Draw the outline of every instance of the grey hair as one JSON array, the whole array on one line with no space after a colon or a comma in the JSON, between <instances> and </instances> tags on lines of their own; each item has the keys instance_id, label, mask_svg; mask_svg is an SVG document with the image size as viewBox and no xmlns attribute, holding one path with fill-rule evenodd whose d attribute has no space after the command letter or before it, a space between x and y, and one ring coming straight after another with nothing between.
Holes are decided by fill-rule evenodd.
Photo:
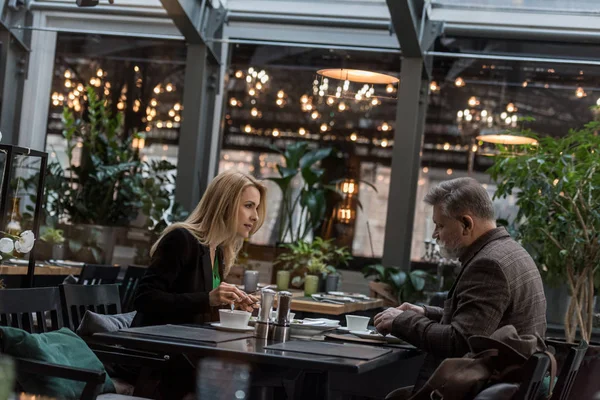
<instances>
[{"instance_id":1,"label":"grey hair","mask_svg":"<svg viewBox=\"0 0 600 400\"><path fill-rule=\"evenodd\" d=\"M487 220L495 220L495 215L491 199L487 192L479 182L472 178L465 177L442 182L438 185L430 190L423 200L428 204L434 206L439 205L443 214L448 217L455 218L468 214Z\"/></svg>"}]
</instances>

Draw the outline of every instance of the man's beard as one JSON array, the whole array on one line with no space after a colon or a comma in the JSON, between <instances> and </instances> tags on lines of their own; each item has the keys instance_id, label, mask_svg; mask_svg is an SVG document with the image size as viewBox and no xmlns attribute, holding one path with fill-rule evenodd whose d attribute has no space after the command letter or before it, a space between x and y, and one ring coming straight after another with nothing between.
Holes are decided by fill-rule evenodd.
<instances>
[{"instance_id":1,"label":"man's beard","mask_svg":"<svg viewBox=\"0 0 600 400\"><path fill-rule=\"evenodd\" d=\"M463 250L463 248L457 245L455 246L450 246L446 244L445 245L442 241L438 240L437 243L439 247L440 253L440 255L444 258L451 260L458 259L460 256Z\"/></svg>"}]
</instances>

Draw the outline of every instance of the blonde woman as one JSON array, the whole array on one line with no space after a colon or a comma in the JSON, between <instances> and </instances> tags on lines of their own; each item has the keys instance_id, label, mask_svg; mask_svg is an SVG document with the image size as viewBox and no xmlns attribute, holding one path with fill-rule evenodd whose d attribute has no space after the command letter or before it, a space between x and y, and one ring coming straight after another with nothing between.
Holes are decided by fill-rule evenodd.
<instances>
[{"instance_id":1,"label":"blonde woman","mask_svg":"<svg viewBox=\"0 0 600 400\"><path fill-rule=\"evenodd\" d=\"M236 171L225 171L213 179L196 208L184 222L174 224L166 228L151 250L151 263L137 290L134 304L137 314L132 325L139 326L170 324L201 324L211 320L211 311L216 307L233 304L238 308L249 311L258 306L256 297L246 294L235 286L223 282L236 258L244 239L256 232L262 226L265 216L266 188L253 177Z\"/></svg>"}]
</instances>

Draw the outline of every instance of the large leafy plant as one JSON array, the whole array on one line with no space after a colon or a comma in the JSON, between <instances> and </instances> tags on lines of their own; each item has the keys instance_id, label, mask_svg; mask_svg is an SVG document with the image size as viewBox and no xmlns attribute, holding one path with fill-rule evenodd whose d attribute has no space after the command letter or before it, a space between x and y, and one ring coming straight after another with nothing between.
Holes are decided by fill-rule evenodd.
<instances>
[{"instance_id":1,"label":"large leafy plant","mask_svg":"<svg viewBox=\"0 0 600 400\"><path fill-rule=\"evenodd\" d=\"M149 163L141 161L138 149L132 147L132 140L144 138L142 134L137 134L127 137L122 128L122 113L112 114L109 108L107 100L98 96L94 88L88 87L86 91L87 97L87 107L82 115L77 115L67 107L63 112L64 136L67 142L67 154L68 164L64 167L58 162L51 163L46 181L47 190L46 211L56 219L67 220L73 223L94 224L108 226L127 226L142 212L148 217L147 222L148 228L159 231L174 219L181 219L185 214L179 205L173 204L174 190L174 179L171 172L176 166L166 161L153 161ZM81 149L79 162L75 159L74 154L77 148Z\"/></svg>"},{"instance_id":2,"label":"large leafy plant","mask_svg":"<svg viewBox=\"0 0 600 400\"><path fill-rule=\"evenodd\" d=\"M282 218L279 229L278 241L292 243L303 240L324 221L326 210L326 200L325 196L327 189L323 177L325 170L317 166L318 162L329 156L332 152L332 148L322 148L314 150L309 149L307 142L296 142L286 147L284 151L274 148L284 157L284 164L277 164L278 177L268 179L277 184L283 193L282 206ZM303 178L300 190L296 193L293 183L294 179ZM294 219L295 213L299 213L299 218Z\"/></svg>"},{"instance_id":3,"label":"large leafy plant","mask_svg":"<svg viewBox=\"0 0 600 400\"><path fill-rule=\"evenodd\" d=\"M294 270L307 267L317 261L319 265L323 265L323 272L334 272L336 268L342 265L348 265L348 262L353 258L349 251L345 246L340 247L333 244L333 239L325 240L320 237L315 237L313 241L309 242L302 240L292 243L286 243L281 246L289 250L278 255L275 265L280 265L281 269Z\"/></svg>"},{"instance_id":4,"label":"large leafy plant","mask_svg":"<svg viewBox=\"0 0 600 400\"><path fill-rule=\"evenodd\" d=\"M415 303L424 299L424 291L428 282L434 282L434 277L425 271L421 270L415 270L407 272L395 267L386 267L380 264L376 264L365 267L362 272L365 277L375 277L375 280L383 283L389 285L393 295L397 297L399 305L405 302Z\"/></svg>"},{"instance_id":5,"label":"large leafy plant","mask_svg":"<svg viewBox=\"0 0 600 400\"><path fill-rule=\"evenodd\" d=\"M584 339L589 341L592 333L594 298L594 286L598 287L600 283L600 241L600 138L598 134L600 123L593 122L578 130L572 130L563 138L545 137L538 139L538 145L516 149L500 146L500 153L489 172L498 185L495 197L504 197L515 193L519 210L516 220L518 224L518 237L531 253L542 270L546 279L567 283L572 296L565 319L565 332L567 341L574 341L578 326ZM528 136L533 134L529 131L524 131Z\"/></svg>"}]
</instances>

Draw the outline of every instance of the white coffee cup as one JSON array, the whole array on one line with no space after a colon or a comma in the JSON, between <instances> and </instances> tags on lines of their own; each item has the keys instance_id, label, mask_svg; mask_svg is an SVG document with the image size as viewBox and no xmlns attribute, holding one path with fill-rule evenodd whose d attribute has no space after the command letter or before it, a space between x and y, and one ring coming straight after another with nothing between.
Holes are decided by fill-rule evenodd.
<instances>
[{"instance_id":1,"label":"white coffee cup","mask_svg":"<svg viewBox=\"0 0 600 400\"><path fill-rule=\"evenodd\" d=\"M346 319L347 327L350 331L366 331L370 318L368 317L352 315L346 315Z\"/></svg>"},{"instance_id":2,"label":"white coffee cup","mask_svg":"<svg viewBox=\"0 0 600 400\"><path fill-rule=\"evenodd\" d=\"M232 310L223 309L219 310L221 326L229 328L247 328L248 324L251 314L252 313L244 311L238 310Z\"/></svg>"}]
</instances>

